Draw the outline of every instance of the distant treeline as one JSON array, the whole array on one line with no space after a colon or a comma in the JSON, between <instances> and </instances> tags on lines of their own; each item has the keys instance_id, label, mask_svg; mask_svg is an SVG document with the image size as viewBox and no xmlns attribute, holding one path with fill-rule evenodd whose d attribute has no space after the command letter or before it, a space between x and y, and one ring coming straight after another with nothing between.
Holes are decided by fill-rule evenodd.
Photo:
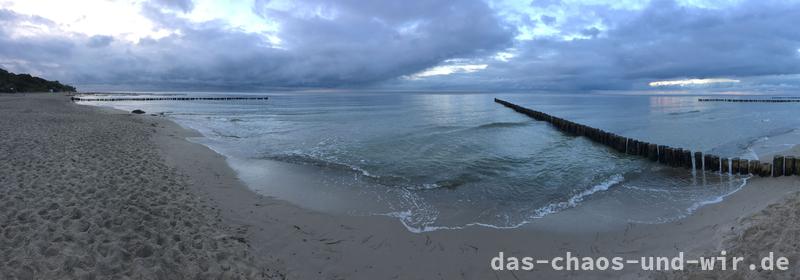
<instances>
[{"instance_id":1,"label":"distant treeline","mask_svg":"<svg viewBox=\"0 0 800 280\"><path fill-rule=\"evenodd\" d=\"M72 86L62 84L57 81L49 81L38 77L34 77L28 74L15 74L0 68L0 92L5 93L28 92L75 92L76 88Z\"/></svg>"}]
</instances>

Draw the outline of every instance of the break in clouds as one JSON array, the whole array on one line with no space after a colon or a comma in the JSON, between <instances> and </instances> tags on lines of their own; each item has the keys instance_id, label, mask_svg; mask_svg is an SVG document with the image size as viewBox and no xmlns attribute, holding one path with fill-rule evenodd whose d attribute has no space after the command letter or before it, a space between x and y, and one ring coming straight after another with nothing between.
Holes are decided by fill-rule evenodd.
<instances>
[{"instance_id":1,"label":"break in clouds","mask_svg":"<svg viewBox=\"0 0 800 280\"><path fill-rule=\"evenodd\" d=\"M86 34L69 28L69 24L37 14L16 11L12 2L0 2L0 66L14 72L27 72L75 84L104 84L143 88L152 87L207 89L296 88L379 88L526 89L562 89L569 90L646 88L653 81L700 78L743 81L731 87L776 88L796 87L800 69L800 33L793 29L799 23L800 3L779 1L698 2L654 1L601 4L577 1L405 1L309 0L296 3L258 0L248 4L247 16L271 27L256 31L231 23L244 15L238 14L225 18L192 18L202 6L189 0L158 0L132 3L128 11L144 17L160 34L131 39L125 34Z\"/></svg>"}]
</instances>

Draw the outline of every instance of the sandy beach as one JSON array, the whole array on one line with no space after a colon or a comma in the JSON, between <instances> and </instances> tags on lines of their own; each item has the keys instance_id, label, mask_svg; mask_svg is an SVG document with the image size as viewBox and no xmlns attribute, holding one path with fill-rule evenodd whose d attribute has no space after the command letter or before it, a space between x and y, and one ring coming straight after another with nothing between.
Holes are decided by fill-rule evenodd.
<instances>
[{"instance_id":1,"label":"sandy beach","mask_svg":"<svg viewBox=\"0 0 800 280\"><path fill-rule=\"evenodd\" d=\"M239 180L222 155L185 139L199 136L196 132L182 128L165 118L73 104L61 95L30 94L22 95L0 95L0 224L1 276L9 279L108 278L158 279L207 278L372 279L559 279L576 277L618 279L662 278L761 278L794 279L800 273L798 246L800 196L795 193L800 185L798 177L751 178L746 187L716 204L708 205L687 218L664 224L617 224L593 213L591 203L539 219L517 229L501 229L481 227L411 234L397 219L379 216L349 216L320 213L252 192ZM570 251L573 255L636 258L647 256L674 256L683 251L688 257L717 255L721 249L755 259L770 252L790 258L790 271L682 272L646 272L631 266L621 271L555 271L544 265L529 271L492 271L489 261L503 251L508 256L545 258L561 256Z\"/></svg>"},{"instance_id":2,"label":"sandy beach","mask_svg":"<svg viewBox=\"0 0 800 280\"><path fill-rule=\"evenodd\" d=\"M192 188L179 172L166 164L151 141L157 124L129 114L71 104L64 95L35 94L0 95L0 221L0 279L254 279L276 277L251 252L239 231L220 222L218 212L188 190Z\"/></svg>"}]
</instances>

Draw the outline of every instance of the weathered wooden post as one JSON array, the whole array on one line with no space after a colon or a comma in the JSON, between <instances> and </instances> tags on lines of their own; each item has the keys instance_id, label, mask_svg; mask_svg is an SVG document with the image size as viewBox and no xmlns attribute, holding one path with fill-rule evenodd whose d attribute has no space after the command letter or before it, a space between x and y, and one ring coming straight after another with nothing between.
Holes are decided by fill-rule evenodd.
<instances>
[{"instance_id":1,"label":"weathered wooden post","mask_svg":"<svg viewBox=\"0 0 800 280\"><path fill-rule=\"evenodd\" d=\"M729 172L729 163L728 159L723 157L723 158L719 159L721 160L721 173L726 174L730 173Z\"/></svg>"},{"instance_id":2,"label":"weathered wooden post","mask_svg":"<svg viewBox=\"0 0 800 280\"><path fill-rule=\"evenodd\" d=\"M625 153L629 155L634 155L635 143L636 140L632 139L627 139Z\"/></svg>"},{"instance_id":3,"label":"weathered wooden post","mask_svg":"<svg viewBox=\"0 0 800 280\"><path fill-rule=\"evenodd\" d=\"M675 148L674 151L673 160L674 158L672 167L679 167L683 166L683 149L681 148Z\"/></svg>"},{"instance_id":4,"label":"weathered wooden post","mask_svg":"<svg viewBox=\"0 0 800 280\"><path fill-rule=\"evenodd\" d=\"M738 158L733 158L731 161L731 174L734 175L741 173L739 171L739 169L740 159Z\"/></svg>"},{"instance_id":5,"label":"weathered wooden post","mask_svg":"<svg viewBox=\"0 0 800 280\"><path fill-rule=\"evenodd\" d=\"M719 156L713 155L712 156L712 163L711 161L712 167L712 171L719 171L720 169L720 160Z\"/></svg>"},{"instance_id":6,"label":"weathered wooden post","mask_svg":"<svg viewBox=\"0 0 800 280\"><path fill-rule=\"evenodd\" d=\"M655 144L648 144L648 156L649 160L654 161L658 161L658 146Z\"/></svg>"},{"instance_id":7,"label":"weathered wooden post","mask_svg":"<svg viewBox=\"0 0 800 280\"><path fill-rule=\"evenodd\" d=\"M795 157L793 156L788 156L785 158L784 175L789 176L795 175Z\"/></svg>"},{"instance_id":8,"label":"weathered wooden post","mask_svg":"<svg viewBox=\"0 0 800 280\"><path fill-rule=\"evenodd\" d=\"M795 158L795 165L794 174L800 176L800 158Z\"/></svg>"},{"instance_id":9,"label":"weathered wooden post","mask_svg":"<svg viewBox=\"0 0 800 280\"><path fill-rule=\"evenodd\" d=\"M695 152L694 155L694 166L696 170L703 170L703 156L702 152Z\"/></svg>"},{"instance_id":10,"label":"weathered wooden post","mask_svg":"<svg viewBox=\"0 0 800 280\"><path fill-rule=\"evenodd\" d=\"M759 160L751 160L749 161L748 172L749 174L758 175L759 175L760 166L761 164Z\"/></svg>"},{"instance_id":11,"label":"weathered wooden post","mask_svg":"<svg viewBox=\"0 0 800 280\"><path fill-rule=\"evenodd\" d=\"M739 170L739 174L742 175L746 175L750 174L748 168L749 170L749 160L745 159L740 159L740 163L739 166L740 166Z\"/></svg>"},{"instance_id":12,"label":"weathered wooden post","mask_svg":"<svg viewBox=\"0 0 800 280\"><path fill-rule=\"evenodd\" d=\"M661 163L665 163L666 161L666 148L668 148L664 145L659 145L658 148L658 162Z\"/></svg>"},{"instance_id":13,"label":"weathered wooden post","mask_svg":"<svg viewBox=\"0 0 800 280\"><path fill-rule=\"evenodd\" d=\"M703 164L705 172L706 171L712 171L712 159L713 155L707 154L705 154L703 160Z\"/></svg>"},{"instance_id":14,"label":"weathered wooden post","mask_svg":"<svg viewBox=\"0 0 800 280\"><path fill-rule=\"evenodd\" d=\"M783 175L784 171L783 166L784 168L784 156L775 155L773 159L773 166L772 164L773 169L772 176L775 177L779 177Z\"/></svg>"},{"instance_id":15,"label":"weathered wooden post","mask_svg":"<svg viewBox=\"0 0 800 280\"><path fill-rule=\"evenodd\" d=\"M647 142L642 141L639 145L639 155L642 157L648 158L649 157L648 153L648 149L650 144Z\"/></svg>"},{"instance_id":16,"label":"weathered wooden post","mask_svg":"<svg viewBox=\"0 0 800 280\"><path fill-rule=\"evenodd\" d=\"M761 163L760 171L759 176L762 177L769 177L771 174L772 168L772 164L768 163L764 162L766 163Z\"/></svg>"},{"instance_id":17,"label":"weathered wooden post","mask_svg":"<svg viewBox=\"0 0 800 280\"><path fill-rule=\"evenodd\" d=\"M683 159L684 167L687 169L692 169L692 158L691 154L692 154L690 150L684 150Z\"/></svg>"},{"instance_id":18,"label":"weathered wooden post","mask_svg":"<svg viewBox=\"0 0 800 280\"><path fill-rule=\"evenodd\" d=\"M639 141L638 144L638 148L637 155L639 155L641 157L647 158L647 149L648 143L643 141Z\"/></svg>"}]
</instances>

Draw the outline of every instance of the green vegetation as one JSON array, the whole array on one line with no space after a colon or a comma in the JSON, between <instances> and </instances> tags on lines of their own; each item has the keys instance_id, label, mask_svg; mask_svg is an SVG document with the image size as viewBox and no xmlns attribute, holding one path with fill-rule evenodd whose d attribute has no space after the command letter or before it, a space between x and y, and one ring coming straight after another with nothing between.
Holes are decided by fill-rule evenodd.
<instances>
[{"instance_id":1,"label":"green vegetation","mask_svg":"<svg viewBox=\"0 0 800 280\"><path fill-rule=\"evenodd\" d=\"M0 93L31 92L75 92L76 88L72 86L62 84L57 81L49 81L38 77L34 77L28 74L17 74L11 73L3 69L0 69Z\"/></svg>"}]
</instances>

